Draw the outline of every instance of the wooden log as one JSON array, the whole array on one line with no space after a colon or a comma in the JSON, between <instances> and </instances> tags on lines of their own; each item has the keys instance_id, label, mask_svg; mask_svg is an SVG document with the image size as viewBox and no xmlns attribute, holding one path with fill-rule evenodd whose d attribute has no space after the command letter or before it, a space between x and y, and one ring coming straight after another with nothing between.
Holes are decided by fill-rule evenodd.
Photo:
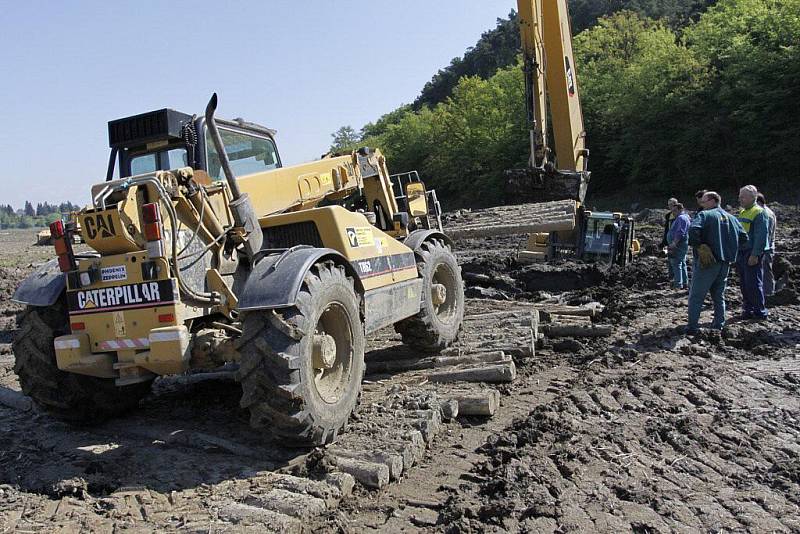
<instances>
[{"instance_id":1,"label":"wooden log","mask_svg":"<svg viewBox=\"0 0 800 534\"><path fill-rule=\"evenodd\" d=\"M447 235L453 239L476 238L482 238L498 236L516 235L542 232L565 231L570 231L574 229L576 225L574 216L561 218L552 220L541 220L515 224L485 225L479 225L451 230L447 230Z\"/></svg>"},{"instance_id":2,"label":"wooden log","mask_svg":"<svg viewBox=\"0 0 800 534\"><path fill-rule=\"evenodd\" d=\"M612 335L614 328L610 325L594 325L590 326L574 325L552 325L547 328L547 334L552 337L602 337Z\"/></svg>"},{"instance_id":3,"label":"wooden log","mask_svg":"<svg viewBox=\"0 0 800 534\"><path fill-rule=\"evenodd\" d=\"M352 492L354 481L353 477L344 473L332 473L323 481L314 480L285 474L273 474L269 476L269 481L273 487L296 493L307 494L323 500L328 508L333 508L344 498L349 497Z\"/></svg>"},{"instance_id":4,"label":"wooden log","mask_svg":"<svg viewBox=\"0 0 800 534\"><path fill-rule=\"evenodd\" d=\"M458 402L460 415L483 416L493 416L496 412L499 406L500 400L500 395L498 391L493 389L488 389L477 393L464 394L452 398Z\"/></svg>"},{"instance_id":5,"label":"wooden log","mask_svg":"<svg viewBox=\"0 0 800 534\"><path fill-rule=\"evenodd\" d=\"M355 481L351 474L338 472L334 472L326 475L324 482L336 488L340 491L343 498L351 496L354 488Z\"/></svg>"},{"instance_id":6,"label":"wooden log","mask_svg":"<svg viewBox=\"0 0 800 534\"><path fill-rule=\"evenodd\" d=\"M538 252L540 251L523 251L518 252L517 261L522 264L539 263L545 262L548 260L546 251Z\"/></svg>"},{"instance_id":7,"label":"wooden log","mask_svg":"<svg viewBox=\"0 0 800 534\"><path fill-rule=\"evenodd\" d=\"M443 420L448 422L453 420L457 418L459 414L459 405L457 399L448 399L440 402L440 408L442 415Z\"/></svg>"},{"instance_id":8,"label":"wooden log","mask_svg":"<svg viewBox=\"0 0 800 534\"><path fill-rule=\"evenodd\" d=\"M554 314L550 314L550 321L555 325L592 325L592 318L588 316L570 315Z\"/></svg>"},{"instance_id":9,"label":"wooden log","mask_svg":"<svg viewBox=\"0 0 800 534\"><path fill-rule=\"evenodd\" d=\"M470 368L457 368L439 371L428 374L428 379L432 382L457 382L461 381L468 382L509 383L513 381L516 377L516 368L513 361Z\"/></svg>"},{"instance_id":10,"label":"wooden log","mask_svg":"<svg viewBox=\"0 0 800 534\"><path fill-rule=\"evenodd\" d=\"M420 462L424 456L426 448L425 442L420 431L412 430L401 435L400 438L404 443L403 450L409 450L413 456L415 464Z\"/></svg>"},{"instance_id":11,"label":"wooden log","mask_svg":"<svg viewBox=\"0 0 800 534\"><path fill-rule=\"evenodd\" d=\"M412 371L436 368L462 364L475 364L479 363L508 361L511 358L502 353L502 351L490 351L473 354L462 354L455 356L441 356L432 358L387 360L383 361L367 362L367 372L371 374L378 373L392 373Z\"/></svg>"},{"instance_id":12,"label":"wooden log","mask_svg":"<svg viewBox=\"0 0 800 534\"><path fill-rule=\"evenodd\" d=\"M604 307L601 303L594 302L581 306L553 305L541 305L540 312L550 315L563 315L594 317L603 311Z\"/></svg>"},{"instance_id":13,"label":"wooden log","mask_svg":"<svg viewBox=\"0 0 800 534\"><path fill-rule=\"evenodd\" d=\"M257 525L265 531L270 532L278 532L290 534L301 534L303 527L301 521L293 517L255 506L238 503L230 503L219 509L219 518L225 521L247 525Z\"/></svg>"},{"instance_id":14,"label":"wooden log","mask_svg":"<svg viewBox=\"0 0 800 534\"><path fill-rule=\"evenodd\" d=\"M305 522L322 514L327 511L327 506L324 500L310 495L298 493L279 488L275 488L265 494L259 495L249 495L245 501L245 504L261 508L293 517Z\"/></svg>"},{"instance_id":15,"label":"wooden log","mask_svg":"<svg viewBox=\"0 0 800 534\"><path fill-rule=\"evenodd\" d=\"M384 465L389 469L390 480L398 480L406 467L404 464L404 458L400 453L392 451L382 451L378 450L368 451L356 451L347 449L333 448L326 451L338 458L354 459Z\"/></svg>"},{"instance_id":16,"label":"wooden log","mask_svg":"<svg viewBox=\"0 0 800 534\"><path fill-rule=\"evenodd\" d=\"M26 412L34 409L34 404L32 399L21 392L0 386L0 403L14 409Z\"/></svg>"},{"instance_id":17,"label":"wooden log","mask_svg":"<svg viewBox=\"0 0 800 534\"><path fill-rule=\"evenodd\" d=\"M420 431L426 444L430 444L434 437L440 433L442 424L441 415L439 410L420 410L407 412L406 416L411 423L413 427Z\"/></svg>"},{"instance_id":18,"label":"wooden log","mask_svg":"<svg viewBox=\"0 0 800 534\"><path fill-rule=\"evenodd\" d=\"M511 361L511 357L507 355L502 351L493 351L483 353L471 354L460 356L441 356L433 359L434 367L438 368L458 365L488 363L497 363Z\"/></svg>"},{"instance_id":19,"label":"wooden log","mask_svg":"<svg viewBox=\"0 0 800 534\"><path fill-rule=\"evenodd\" d=\"M386 465L360 460L337 457L337 466L340 471L351 475L362 485L369 488L380 489L384 487L389 483L390 475L389 469Z\"/></svg>"}]
</instances>

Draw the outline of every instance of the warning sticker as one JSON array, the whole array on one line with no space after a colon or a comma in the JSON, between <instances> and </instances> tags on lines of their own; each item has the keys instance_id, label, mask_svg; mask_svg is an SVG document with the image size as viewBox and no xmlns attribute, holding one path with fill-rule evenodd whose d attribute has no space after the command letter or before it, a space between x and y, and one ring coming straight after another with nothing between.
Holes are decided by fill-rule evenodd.
<instances>
[{"instance_id":1,"label":"warning sticker","mask_svg":"<svg viewBox=\"0 0 800 534\"><path fill-rule=\"evenodd\" d=\"M355 248L362 247L369 247L374 246L374 239L372 229L371 227L351 227L346 229L346 233L348 241L351 247Z\"/></svg>"}]
</instances>

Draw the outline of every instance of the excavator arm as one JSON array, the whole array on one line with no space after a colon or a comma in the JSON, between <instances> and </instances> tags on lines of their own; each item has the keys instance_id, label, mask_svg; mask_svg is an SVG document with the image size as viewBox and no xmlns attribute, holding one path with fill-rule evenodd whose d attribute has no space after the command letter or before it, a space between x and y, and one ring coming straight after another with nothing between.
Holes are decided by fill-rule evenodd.
<instances>
[{"instance_id":1,"label":"excavator arm","mask_svg":"<svg viewBox=\"0 0 800 534\"><path fill-rule=\"evenodd\" d=\"M585 144L585 135L575 63L573 55L571 30L566 0L518 0L519 19L526 89L526 107L530 133L531 151L528 168L508 171L507 197L531 201L569 199L583 201L590 176L588 170L588 151ZM549 142L551 129L553 142Z\"/></svg>"}]
</instances>

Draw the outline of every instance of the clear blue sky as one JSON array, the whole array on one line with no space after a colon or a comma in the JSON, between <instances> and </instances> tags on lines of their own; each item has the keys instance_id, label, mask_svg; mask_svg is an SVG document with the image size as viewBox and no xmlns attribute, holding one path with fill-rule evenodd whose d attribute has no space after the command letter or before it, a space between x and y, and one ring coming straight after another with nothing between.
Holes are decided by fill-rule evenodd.
<instances>
[{"instance_id":1,"label":"clear blue sky","mask_svg":"<svg viewBox=\"0 0 800 534\"><path fill-rule=\"evenodd\" d=\"M167 106L188 113L202 113L212 92L220 94L219 116L240 117L278 129L278 143L285 165L316 159L330 144L330 134L344 124L356 129L416 97L432 75L477 42L480 35L517 6L514 0L452 0L358 1L288 0L211 2L204 0L47 2L36 0L0 1L0 123L0 203L20 208L25 200L56 202L68 200L84 205L89 201L89 185L104 180L108 154L106 121Z\"/></svg>"}]
</instances>

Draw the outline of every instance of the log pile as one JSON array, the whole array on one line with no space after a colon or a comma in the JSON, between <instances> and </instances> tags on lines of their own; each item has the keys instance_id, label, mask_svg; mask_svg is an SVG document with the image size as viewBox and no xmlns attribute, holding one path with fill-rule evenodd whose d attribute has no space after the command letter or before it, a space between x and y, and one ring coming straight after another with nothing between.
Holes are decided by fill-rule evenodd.
<instances>
[{"instance_id":1,"label":"log pile","mask_svg":"<svg viewBox=\"0 0 800 534\"><path fill-rule=\"evenodd\" d=\"M582 306L576 307L560 305L548 306L540 310L542 319L545 323L542 327L543 332L550 337L599 337L608 336L613 333L613 325L601 325L593 323L592 319L602 312L603 306L595 302Z\"/></svg>"},{"instance_id":2,"label":"log pile","mask_svg":"<svg viewBox=\"0 0 800 534\"><path fill-rule=\"evenodd\" d=\"M499 207L488 210L477 210L470 213L467 217L449 222L446 226L445 231L452 239L477 238L506 235L541 233L545 233L553 231L570 231L575 228L577 205L573 199L560 201Z\"/></svg>"},{"instance_id":3,"label":"log pile","mask_svg":"<svg viewBox=\"0 0 800 534\"><path fill-rule=\"evenodd\" d=\"M539 338L539 312L532 304L522 305L516 304L516 309L465 315L463 329L456 343L441 353L445 356L467 357L483 353L501 351L515 358L527 358L535 355L535 349ZM505 308L515 305L506 302Z\"/></svg>"}]
</instances>

